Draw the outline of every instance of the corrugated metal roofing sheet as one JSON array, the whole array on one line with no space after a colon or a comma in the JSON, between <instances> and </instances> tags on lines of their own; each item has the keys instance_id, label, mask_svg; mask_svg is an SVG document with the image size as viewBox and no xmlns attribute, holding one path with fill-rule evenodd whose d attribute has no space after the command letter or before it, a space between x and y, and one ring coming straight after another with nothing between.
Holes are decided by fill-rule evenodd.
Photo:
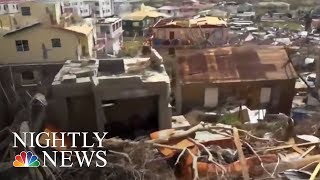
<instances>
[{"instance_id":1,"label":"corrugated metal roofing sheet","mask_svg":"<svg viewBox=\"0 0 320 180\"><path fill-rule=\"evenodd\" d=\"M195 82L212 82L216 83L250 81L272 80L295 79L297 75L291 63L290 63L285 49L281 47L265 46L247 46L245 47L226 47L213 49L195 50L179 50L176 52L180 75L182 80L184 83Z\"/></svg>"}]
</instances>

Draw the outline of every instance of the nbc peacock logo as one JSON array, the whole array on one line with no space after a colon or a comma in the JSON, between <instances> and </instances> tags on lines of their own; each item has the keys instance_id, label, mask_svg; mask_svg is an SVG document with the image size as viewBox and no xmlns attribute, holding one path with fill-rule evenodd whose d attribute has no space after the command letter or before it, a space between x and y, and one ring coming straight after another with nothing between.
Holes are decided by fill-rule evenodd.
<instances>
[{"instance_id":1,"label":"nbc peacock logo","mask_svg":"<svg viewBox=\"0 0 320 180\"><path fill-rule=\"evenodd\" d=\"M15 161L13 162L13 166L16 167L38 167L40 166L40 162L38 161L38 157L35 155L30 151L27 152L23 151L19 154L21 155L16 155L15 157Z\"/></svg>"}]
</instances>

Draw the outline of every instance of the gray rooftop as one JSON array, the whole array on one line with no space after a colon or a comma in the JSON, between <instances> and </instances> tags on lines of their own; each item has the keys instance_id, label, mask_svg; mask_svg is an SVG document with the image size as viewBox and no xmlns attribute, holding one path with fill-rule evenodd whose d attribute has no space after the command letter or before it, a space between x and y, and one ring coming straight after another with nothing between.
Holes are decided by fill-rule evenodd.
<instances>
[{"instance_id":1,"label":"gray rooftop","mask_svg":"<svg viewBox=\"0 0 320 180\"><path fill-rule=\"evenodd\" d=\"M53 81L52 85L56 86L56 85L84 83L92 83L90 82L98 83L101 81L105 82L109 80L111 81L120 80L124 78L135 78L144 83L151 82L165 82L169 83L170 81L168 76L164 70L160 72L150 68L150 58L137 58L121 59L118 58L114 59L95 59L75 61L70 60L66 61L64 65L58 73Z\"/></svg>"}]
</instances>

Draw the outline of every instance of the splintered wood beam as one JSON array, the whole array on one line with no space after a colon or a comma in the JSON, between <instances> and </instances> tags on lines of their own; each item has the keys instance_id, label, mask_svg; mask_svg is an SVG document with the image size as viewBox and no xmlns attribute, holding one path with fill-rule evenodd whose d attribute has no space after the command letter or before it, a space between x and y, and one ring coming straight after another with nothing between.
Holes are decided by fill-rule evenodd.
<instances>
[{"instance_id":1,"label":"splintered wood beam","mask_svg":"<svg viewBox=\"0 0 320 180\"><path fill-rule=\"evenodd\" d=\"M250 178L248 170L248 165L247 167L246 159L243 152L242 145L239 135L238 129L235 126L233 129L234 138L234 142L236 146L238 152L239 158L240 163L242 167L242 173L244 180L249 180Z\"/></svg>"}]
</instances>

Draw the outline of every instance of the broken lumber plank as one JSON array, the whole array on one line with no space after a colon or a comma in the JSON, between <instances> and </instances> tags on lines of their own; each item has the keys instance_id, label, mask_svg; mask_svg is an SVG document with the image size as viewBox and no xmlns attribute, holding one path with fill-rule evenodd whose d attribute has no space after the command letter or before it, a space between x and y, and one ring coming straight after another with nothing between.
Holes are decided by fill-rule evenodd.
<instances>
[{"instance_id":1,"label":"broken lumber plank","mask_svg":"<svg viewBox=\"0 0 320 180\"><path fill-rule=\"evenodd\" d=\"M267 152L281 150L291 148L295 146L298 147L304 146L308 146L320 144L320 140L319 142L310 142L298 144L284 145L276 147L266 148L260 149L256 151L258 152L262 152L266 153Z\"/></svg>"},{"instance_id":2,"label":"broken lumber plank","mask_svg":"<svg viewBox=\"0 0 320 180\"><path fill-rule=\"evenodd\" d=\"M302 158L303 158L311 152L316 146L314 145L312 146L299 157Z\"/></svg>"},{"instance_id":3,"label":"broken lumber plank","mask_svg":"<svg viewBox=\"0 0 320 180\"><path fill-rule=\"evenodd\" d=\"M239 158L240 163L242 167L242 173L244 180L249 180L250 178L248 170L248 165L247 167L246 159L243 152L242 148L242 144L240 140L238 129L235 127L233 128L234 138L234 142L236 146L238 152Z\"/></svg>"},{"instance_id":4,"label":"broken lumber plank","mask_svg":"<svg viewBox=\"0 0 320 180\"><path fill-rule=\"evenodd\" d=\"M320 168L320 164L319 162L312 174L310 178L310 180L315 180L317 175L318 175Z\"/></svg>"},{"instance_id":5,"label":"broken lumber plank","mask_svg":"<svg viewBox=\"0 0 320 180\"><path fill-rule=\"evenodd\" d=\"M296 151L297 153L301 154L301 155L305 153L305 151L304 150L300 148L295 145L291 147L293 148L292 149Z\"/></svg>"},{"instance_id":6,"label":"broken lumber plank","mask_svg":"<svg viewBox=\"0 0 320 180\"><path fill-rule=\"evenodd\" d=\"M276 174L282 172L288 169L299 169L304 167L312 163L316 162L320 162L320 155L316 155L314 156L306 157L302 159L293 160L289 161L281 161L278 163L276 163L266 164L265 167L269 172L273 171L275 166L278 164L278 166L275 172L273 173ZM259 168L261 168L260 166Z\"/></svg>"}]
</instances>

